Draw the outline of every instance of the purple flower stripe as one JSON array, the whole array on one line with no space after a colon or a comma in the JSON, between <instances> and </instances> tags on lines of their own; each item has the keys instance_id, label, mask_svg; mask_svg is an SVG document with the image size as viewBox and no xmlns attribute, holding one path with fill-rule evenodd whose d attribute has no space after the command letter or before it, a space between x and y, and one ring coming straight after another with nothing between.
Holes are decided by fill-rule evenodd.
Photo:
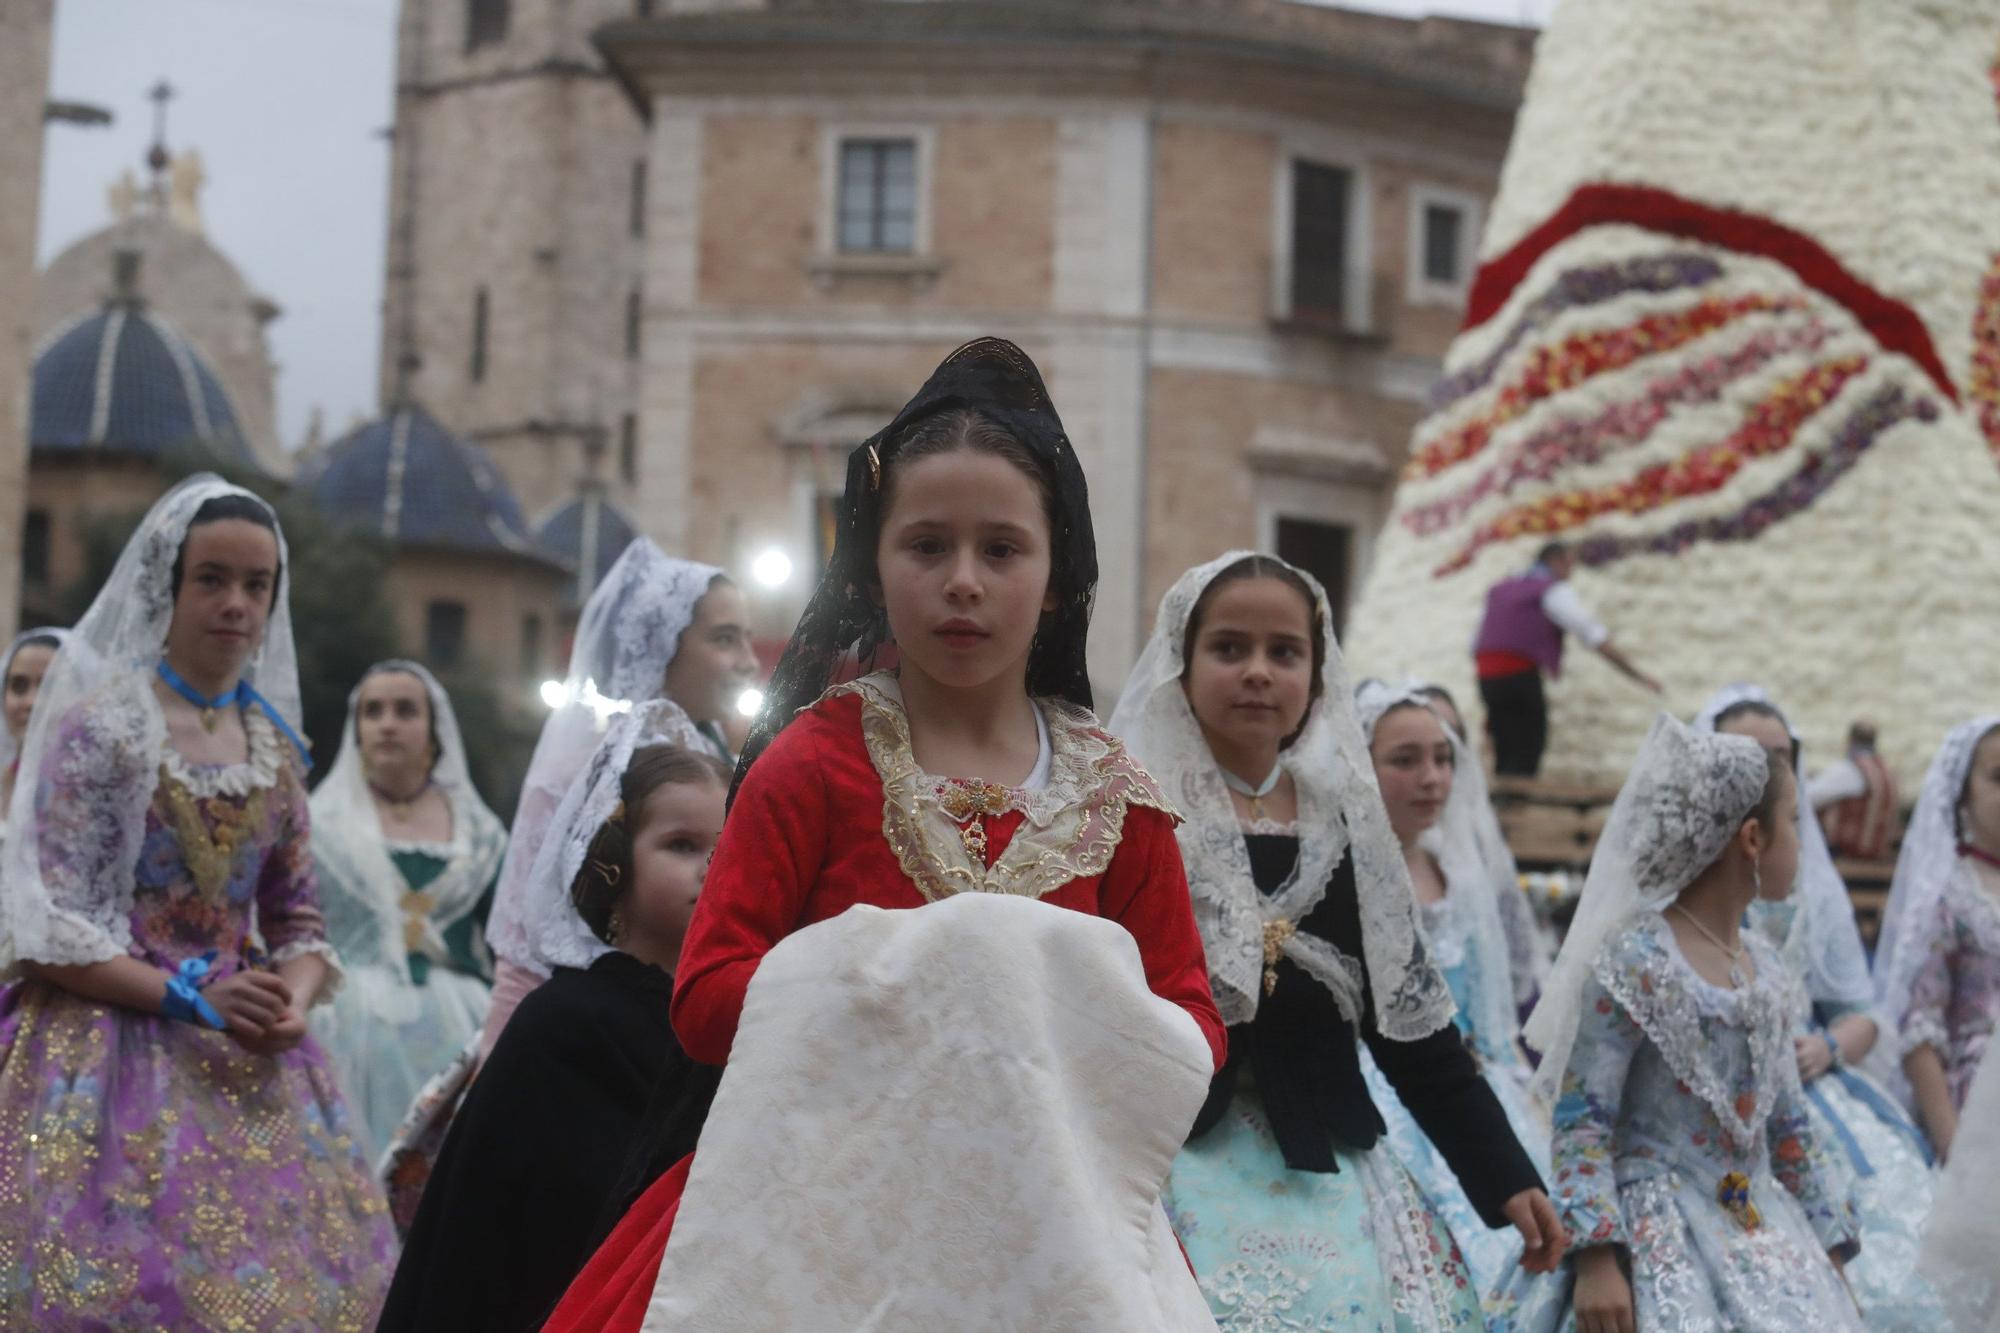
<instances>
[{"instance_id":1,"label":"purple flower stripe","mask_svg":"<svg viewBox=\"0 0 2000 1333\"><path fill-rule=\"evenodd\" d=\"M1430 410L1439 411L1489 383L1501 362L1523 341L1565 310L1604 303L1633 291L1662 292L1702 286L1722 276L1723 266L1712 257L1694 252L1673 252L1565 271L1558 276L1553 286L1525 309L1501 345L1478 364L1439 380L1430 393Z\"/></svg>"},{"instance_id":2,"label":"purple flower stripe","mask_svg":"<svg viewBox=\"0 0 2000 1333\"><path fill-rule=\"evenodd\" d=\"M1598 463L1611 452L1643 443L1675 405L1715 401L1728 384L1760 368L1779 354L1798 350L1817 351L1832 331L1815 319L1800 326L1761 333L1726 353L1697 361L1646 387L1640 398L1611 405L1589 420L1564 419L1510 448L1462 490L1406 512L1401 520L1417 535L1430 535L1458 523L1473 506L1492 495L1507 495L1525 481L1547 481L1565 467Z\"/></svg>"},{"instance_id":3,"label":"purple flower stripe","mask_svg":"<svg viewBox=\"0 0 2000 1333\"><path fill-rule=\"evenodd\" d=\"M1600 567L1632 555L1649 554L1676 555L1699 542L1729 542L1753 540L1767 528L1806 509L1858 462L1883 431L1903 420L1935 421L1940 413L1934 398L1910 396L1902 385L1890 385L1877 393L1851 415L1825 451L1807 455L1790 477L1734 515L1686 521L1655 535L1634 537L1594 537L1576 544L1578 559L1586 565Z\"/></svg>"}]
</instances>

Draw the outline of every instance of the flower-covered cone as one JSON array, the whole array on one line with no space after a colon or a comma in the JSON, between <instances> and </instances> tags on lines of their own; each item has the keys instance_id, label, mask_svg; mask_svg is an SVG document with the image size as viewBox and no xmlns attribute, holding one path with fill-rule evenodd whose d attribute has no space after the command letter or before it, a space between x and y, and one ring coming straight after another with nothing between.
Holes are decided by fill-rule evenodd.
<instances>
[{"instance_id":1,"label":"flower-covered cone","mask_svg":"<svg viewBox=\"0 0 2000 1333\"><path fill-rule=\"evenodd\" d=\"M1797 702L1801 732L1824 753L1856 715L1876 718L1894 766L1910 776L1968 700L2000 689L2000 375L2000 9L1987 0L1944 0L1920 6L1817 0L1745 7L1722 0L1566 0L1544 33L1484 241L1482 267L1427 419L1420 425L1349 641L1359 671L1388 676L1414 669L1469 688L1469 647L1489 586L1526 566L1544 541L1564 539L1579 556L1574 583L1628 652L1689 705L1720 678L1758 678ZM1608 778L1657 703L1587 653L1553 690L1550 771Z\"/></svg>"}]
</instances>

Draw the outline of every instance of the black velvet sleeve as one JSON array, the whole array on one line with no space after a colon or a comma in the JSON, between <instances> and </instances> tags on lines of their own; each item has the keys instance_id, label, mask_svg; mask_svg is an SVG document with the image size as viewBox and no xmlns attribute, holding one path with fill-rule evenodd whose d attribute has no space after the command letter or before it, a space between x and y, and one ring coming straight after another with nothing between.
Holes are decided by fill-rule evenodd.
<instances>
[{"instance_id":1,"label":"black velvet sleeve","mask_svg":"<svg viewBox=\"0 0 2000 1333\"><path fill-rule=\"evenodd\" d=\"M1523 1190L1545 1187L1454 1023L1414 1042L1395 1041L1382 1035L1375 1026L1371 990L1364 986L1368 1006L1362 1034L1375 1060L1410 1113L1451 1168L1479 1216L1490 1228L1508 1225L1502 1210L1507 1200ZM1352 958L1364 959L1358 902L1349 862L1327 897L1340 905L1329 924L1332 942Z\"/></svg>"}]
</instances>

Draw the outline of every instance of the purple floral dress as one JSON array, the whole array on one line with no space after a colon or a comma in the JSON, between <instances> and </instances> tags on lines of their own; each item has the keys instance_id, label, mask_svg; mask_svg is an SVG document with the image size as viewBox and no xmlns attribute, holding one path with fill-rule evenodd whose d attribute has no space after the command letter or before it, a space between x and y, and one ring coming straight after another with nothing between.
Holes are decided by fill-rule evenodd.
<instances>
[{"instance_id":1,"label":"purple floral dress","mask_svg":"<svg viewBox=\"0 0 2000 1333\"><path fill-rule=\"evenodd\" d=\"M1904 1055L1928 1043L1939 1053L1954 1106L1963 1107L1968 1089L2000 1019L2000 900L1984 889L1970 860L1961 857L1936 908L1937 916L1930 929L1931 948L1912 984L1909 1005L1901 1024L1900 1049Z\"/></svg>"},{"instance_id":2,"label":"purple floral dress","mask_svg":"<svg viewBox=\"0 0 2000 1333\"><path fill-rule=\"evenodd\" d=\"M155 1329L362 1330L370 1327L393 1268L394 1241L383 1197L363 1161L323 1053L312 1040L276 1058L250 1054L221 1032L83 998L45 982L26 979L0 989L0 1328L57 1331ZM260 715L250 714L250 761L233 766L191 767L169 748L149 807L130 906L131 955L166 970L214 949L214 976L248 967L258 935L274 962L327 948L309 852L305 793L287 745ZM89 855L62 831L87 826L91 808L113 798L77 779L93 765L63 762L46 771L36 800L45 875L62 876L64 857ZM102 740L80 708L58 742L73 754Z\"/></svg>"}]
</instances>

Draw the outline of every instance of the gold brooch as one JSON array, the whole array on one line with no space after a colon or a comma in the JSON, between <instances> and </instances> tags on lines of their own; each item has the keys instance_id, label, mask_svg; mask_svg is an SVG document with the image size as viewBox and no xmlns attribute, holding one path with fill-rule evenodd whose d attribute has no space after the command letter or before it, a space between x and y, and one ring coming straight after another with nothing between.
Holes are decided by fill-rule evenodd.
<instances>
[{"instance_id":1,"label":"gold brooch","mask_svg":"<svg viewBox=\"0 0 2000 1333\"><path fill-rule=\"evenodd\" d=\"M997 815L1006 811L1009 789L994 784L955 782L949 785L942 797L942 806L949 818L960 825L961 841L969 855L983 869L988 845L986 832L979 818L983 815Z\"/></svg>"},{"instance_id":2,"label":"gold brooch","mask_svg":"<svg viewBox=\"0 0 2000 1333\"><path fill-rule=\"evenodd\" d=\"M1263 954L1264 958L1263 991L1268 996L1274 992L1277 981L1277 966L1285 944L1297 931L1296 923L1288 920L1267 921L1263 927Z\"/></svg>"},{"instance_id":3,"label":"gold brooch","mask_svg":"<svg viewBox=\"0 0 2000 1333\"><path fill-rule=\"evenodd\" d=\"M1745 1231L1754 1231L1761 1225L1761 1215L1750 1198L1751 1182L1744 1173L1733 1171L1722 1176L1718 1183L1716 1193L1717 1201L1726 1213L1730 1214Z\"/></svg>"}]
</instances>

